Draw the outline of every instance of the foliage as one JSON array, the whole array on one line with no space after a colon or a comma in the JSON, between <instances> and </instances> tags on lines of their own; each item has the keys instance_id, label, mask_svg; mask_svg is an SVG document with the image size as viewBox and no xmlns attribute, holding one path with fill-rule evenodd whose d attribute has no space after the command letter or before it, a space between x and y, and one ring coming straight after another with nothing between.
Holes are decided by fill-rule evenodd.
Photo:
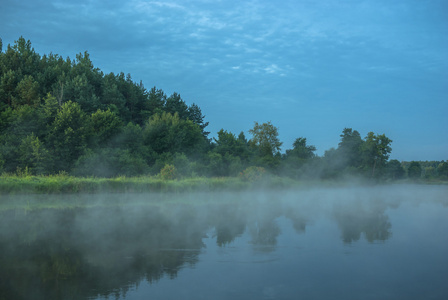
<instances>
[{"instance_id":1,"label":"foliage","mask_svg":"<svg viewBox=\"0 0 448 300\"><path fill-rule=\"evenodd\" d=\"M94 130L93 135L93 139L98 146L111 146L107 144L109 143L119 134L122 127L122 122L109 108L106 112L99 109L91 115L91 123Z\"/></svg>"},{"instance_id":2,"label":"foliage","mask_svg":"<svg viewBox=\"0 0 448 300\"><path fill-rule=\"evenodd\" d=\"M29 170L31 174L46 174L46 167L51 163L49 153L45 148L42 142L32 132L32 134L24 138L21 143L18 149L18 160L19 162L18 167L30 169Z\"/></svg>"},{"instance_id":3,"label":"foliage","mask_svg":"<svg viewBox=\"0 0 448 300\"><path fill-rule=\"evenodd\" d=\"M443 162L439 164L437 168L438 175L442 178L448 179L448 162Z\"/></svg>"},{"instance_id":4,"label":"foliage","mask_svg":"<svg viewBox=\"0 0 448 300\"><path fill-rule=\"evenodd\" d=\"M76 102L69 101L63 104L52 125L48 138L48 144L52 150L52 154L56 164L56 170L71 170L75 162L86 150L90 138L92 134L92 129L90 119Z\"/></svg>"},{"instance_id":5,"label":"foliage","mask_svg":"<svg viewBox=\"0 0 448 300\"><path fill-rule=\"evenodd\" d=\"M199 176L221 177L236 176L248 182L255 180L268 170L272 174L284 174L295 179L340 178L349 175L382 178L393 180L402 178L406 168L409 177L448 178L448 164L444 162L420 162L420 168L407 162L389 161L392 141L384 134L369 132L363 140L359 132L350 128L343 128L338 147L325 151L323 158L315 155L316 147L307 143L307 137L298 137L291 148L280 154L282 143L279 138L278 128L270 122L262 123L255 122L249 132L251 139L247 140L243 131L238 136L222 128L213 139L209 139L205 117L197 104L188 105L178 93L167 95L156 87L146 90L142 83L133 82L130 74L105 74L93 65L88 52L76 54L75 59L63 58L56 54L40 55L34 51L30 42L21 37L14 44L0 50L0 171L12 174L25 172L28 176L63 172L70 175L104 177L154 175L166 172L173 166L176 178ZM122 181L111 181L119 186Z\"/></svg>"},{"instance_id":6,"label":"foliage","mask_svg":"<svg viewBox=\"0 0 448 300\"><path fill-rule=\"evenodd\" d=\"M278 137L278 129L269 122L261 124L254 122L254 127L248 131L253 136L251 140L250 139L250 143L255 149L256 147L258 152L261 157L266 156L273 157L275 153L279 152L281 148L282 143Z\"/></svg>"},{"instance_id":7,"label":"foliage","mask_svg":"<svg viewBox=\"0 0 448 300\"><path fill-rule=\"evenodd\" d=\"M399 161L394 159L387 162L386 167L386 169L387 177L394 180L403 178L405 174L405 171L402 165Z\"/></svg>"},{"instance_id":8,"label":"foliage","mask_svg":"<svg viewBox=\"0 0 448 300\"><path fill-rule=\"evenodd\" d=\"M421 177L422 173L422 168L419 162L413 161L412 161L409 166L407 171L408 173L408 177L413 179L417 179Z\"/></svg>"},{"instance_id":9,"label":"foliage","mask_svg":"<svg viewBox=\"0 0 448 300\"><path fill-rule=\"evenodd\" d=\"M239 174L239 176L243 181L254 182L259 181L264 178L265 174L266 176L266 171L265 169L261 167L252 166L247 168Z\"/></svg>"},{"instance_id":10,"label":"foliage","mask_svg":"<svg viewBox=\"0 0 448 300\"><path fill-rule=\"evenodd\" d=\"M166 164L161 170L159 175L161 179L166 180L173 180L173 179L177 178L177 173L176 169L174 165Z\"/></svg>"},{"instance_id":11,"label":"foliage","mask_svg":"<svg viewBox=\"0 0 448 300\"><path fill-rule=\"evenodd\" d=\"M355 168L360 166L362 162L362 147L364 143L359 132L350 128L344 128L341 135L340 134L341 140L338 146L337 152L338 157L341 161L340 163L343 168L351 167L355 167Z\"/></svg>"},{"instance_id":12,"label":"foliage","mask_svg":"<svg viewBox=\"0 0 448 300\"><path fill-rule=\"evenodd\" d=\"M150 170L144 159L137 155L132 155L130 151L116 148L106 148L104 149L100 149L95 152L89 152L80 157L76 162L72 174L79 176L88 176L107 177L107 178L119 176L132 176L145 174Z\"/></svg>"},{"instance_id":13,"label":"foliage","mask_svg":"<svg viewBox=\"0 0 448 300\"><path fill-rule=\"evenodd\" d=\"M201 151L201 149L206 142L205 138L202 134L200 127L189 120L182 120L177 113L173 115L169 113L154 114L147 122L143 131L143 136L144 144L149 146L156 154L169 153L184 153L187 155L193 155Z\"/></svg>"},{"instance_id":14,"label":"foliage","mask_svg":"<svg viewBox=\"0 0 448 300\"><path fill-rule=\"evenodd\" d=\"M365 139L365 141L362 146L362 150L363 164L365 170L372 169L372 177L375 177L375 171L380 171L384 168L389 157L389 154L392 150L390 146L392 140L386 137L385 134L380 135L376 135L372 132L369 132Z\"/></svg>"}]
</instances>

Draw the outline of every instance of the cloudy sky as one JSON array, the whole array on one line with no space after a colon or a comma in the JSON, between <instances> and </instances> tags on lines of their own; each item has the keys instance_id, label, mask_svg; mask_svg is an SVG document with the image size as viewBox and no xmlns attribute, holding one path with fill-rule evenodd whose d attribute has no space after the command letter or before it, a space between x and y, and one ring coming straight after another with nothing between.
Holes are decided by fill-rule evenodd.
<instances>
[{"instance_id":1,"label":"cloudy sky","mask_svg":"<svg viewBox=\"0 0 448 300\"><path fill-rule=\"evenodd\" d=\"M294 139L306 136L308 143L317 146L319 155L338 144L341 132L346 126L358 130L364 138L370 130L393 139L391 158L402 160L448 160L448 0L297 0L293 1L193 0L148 1L142 0L73 1L29 0L0 0L0 34L5 48L21 36L31 41L34 48L41 55L51 52L73 58L80 52L88 51L94 64L105 73L130 73L134 81L142 81L148 89L155 86L169 94L177 91L188 104L198 103L210 124L208 129L214 135L222 128L237 134L253 127L253 123L270 121L279 128L280 138L284 143L282 150L291 149Z\"/></svg>"}]
</instances>

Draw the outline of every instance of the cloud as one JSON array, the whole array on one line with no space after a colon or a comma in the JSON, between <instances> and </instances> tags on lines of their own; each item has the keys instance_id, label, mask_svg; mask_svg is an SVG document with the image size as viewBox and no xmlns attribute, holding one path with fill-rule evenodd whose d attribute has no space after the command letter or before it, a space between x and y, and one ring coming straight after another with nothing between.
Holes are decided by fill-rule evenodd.
<instances>
[{"instance_id":1,"label":"cloud","mask_svg":"<svg viewBox=\"0 0 448 300\"><path fill-rule=\"evenodd\" d=\"M334 0L310 1L283 0L281 4L269 0L247 1L184 0L152 1L137 0L123 1L94 1L90 0L68 1L24 0L20 1L4 0L0 2L0 25L4 48L22 35L31 41L40 54L52 52L73 58L75 54L87 50L96 66L107 72L129 72L137 80L142 79L146 86L156 85L168 92L177 91L192 97L212 120L218 120L220 112L206 111L216 103L222 103L237 110L242 104L256 102L260 107L256 117L269 119L272 110L262 112L262 107L268 107L273 100L291 105L287 111L294 111L296 107L289 101L298 95L316 105L301 108L310 111L310 115L325 103L335 103L330 109L317 116L338 124L350 122L346 115L342 121L336 104L355 107L356 99L368 99L373 104L375 99L410 98L429 99L428 107L439 107L442 97L447 92L445 80L448 70L448 41L448 25L446 1ZM284 122L295 124L296 120L284 118ZM235 118L248 118L243 113ZM355 111L353 115L366 115ZM228 124L215 125L224 127Z\"/></svg>"}]
</instances>

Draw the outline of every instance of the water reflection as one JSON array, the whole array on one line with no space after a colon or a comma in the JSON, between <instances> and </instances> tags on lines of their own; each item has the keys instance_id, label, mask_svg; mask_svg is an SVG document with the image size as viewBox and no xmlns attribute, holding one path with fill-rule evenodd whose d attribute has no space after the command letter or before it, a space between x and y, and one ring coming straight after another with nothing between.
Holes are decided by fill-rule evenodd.
<instances>
[{"instance_id":1,"label":"water reflection","mask_svg":"<svg viewBox=\"0 0 448 300\"><path fill-rule=\"evenodd\" d=\"M218 247L226 247L245 234L250 235L250 242L246 247L252 247L254 252L268 253L275 251L278 240L285 228L277 221L281 217L290 220L295 233L299 235L305 235L307 227L320 218L334 220L340 230L342 243L353 243L364 237L368 242L387 241L392 236L392 224L387 213L388 209L396 209L399 205L396 200L389 203L385 198L371 198L364 194L351 196L344 200L331 198L335 191L328 191L316 198L314 193L312 197L306 192L294 192L253 194L249 193L213 195L213 202L209 194L199 194L193 197L197 200L190 203L175 201L165 203L145 204L140 198L149 196L139 195L136 204L129 203L125 205L48 209L25 210L21 209L11 209L0 211L0 299L91 299L100 296L117 298L126 295L130 288L143 281L155 283L165 277L174 279L183 268L195 266L206 249L204 239L211 231Z\"/></svg>"},{"instance_id":2,"label":"water reflection","mask_svg":"<svg viewBox=\"0 0 448 300\"><path fill-rule=\"evenodd\" d=\"M123 294L131 282L138 282L144 279L150 282L158 280L165 275L174 278L184 263L195 264L200 250L203 246L202 240L204 227L196 223L193 211L188 209L179 211L171 216L162 213L157 209L128 211L120 208L106 208L84 209L80 208L65 210L39 210L26 213L16 212L3 212L1 216L2 229L0 238L1 264L1 290L3 299L80 299L99 294L106 295L119 289ZM176 249L189 249L189 251L176 251Z\"/></svg>"},{"instance_id":3,"label":"water reflection","mask_svg":"<svg viewBox=\"0 0 448 300\"><path fill-rule=\"evenodd\" d=\"M368 242L382 241L387 240L391 235L391 224L388 217L385 213L387 206L384 202L376 203L359 201L345 206L338 205L335 207L333 215L337 222L342 234L341 237L344 243L351 243L360 239L363 233Z\"/></svg>"}]
</instances>

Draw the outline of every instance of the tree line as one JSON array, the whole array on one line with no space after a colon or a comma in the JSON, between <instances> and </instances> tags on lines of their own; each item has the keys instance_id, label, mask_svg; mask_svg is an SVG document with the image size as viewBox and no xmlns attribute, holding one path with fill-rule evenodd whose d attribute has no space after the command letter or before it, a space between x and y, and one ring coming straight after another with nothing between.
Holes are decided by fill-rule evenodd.
<instances>
[{"instance_id":1,"label":"tree line","mask_svg":"<svg viewBox=\"0 0 448 300\"><path fill-rule=\"evenodd\" d=\"M293 144L293 148L281 153L282 143L279 139L278 129L270 122L261 123L255 122L248 138L243 131L237 135L221 128L216 138L209 138L208 125L199 106L195 104L188 105L177 92L167 96L160 88L146 89L141 82L134 82L129 74L105 74L93 65L87 52L78 54L74 60L51 53L42 56L35 52L30 41L20 37L12 46L8 45L4 51L0 38L0 172L13 173L25 172L30 174L43 175L63 172L78 176L96 176L103 177L157 174L167 165L173 166L179 176L235 176L252 167L295 178L336 178L348 175L396 179L406 176L406 165L396 160L389 160L392 140L383 134L368 133L363 139L358 131L348 128L343 129L338 147L330 149L321 158L315 154L316 147L308 145L306 137L298 137ZM448 176L446 162L440 162L429 171L434 176Z\"/></svg>"}]
</instances>

